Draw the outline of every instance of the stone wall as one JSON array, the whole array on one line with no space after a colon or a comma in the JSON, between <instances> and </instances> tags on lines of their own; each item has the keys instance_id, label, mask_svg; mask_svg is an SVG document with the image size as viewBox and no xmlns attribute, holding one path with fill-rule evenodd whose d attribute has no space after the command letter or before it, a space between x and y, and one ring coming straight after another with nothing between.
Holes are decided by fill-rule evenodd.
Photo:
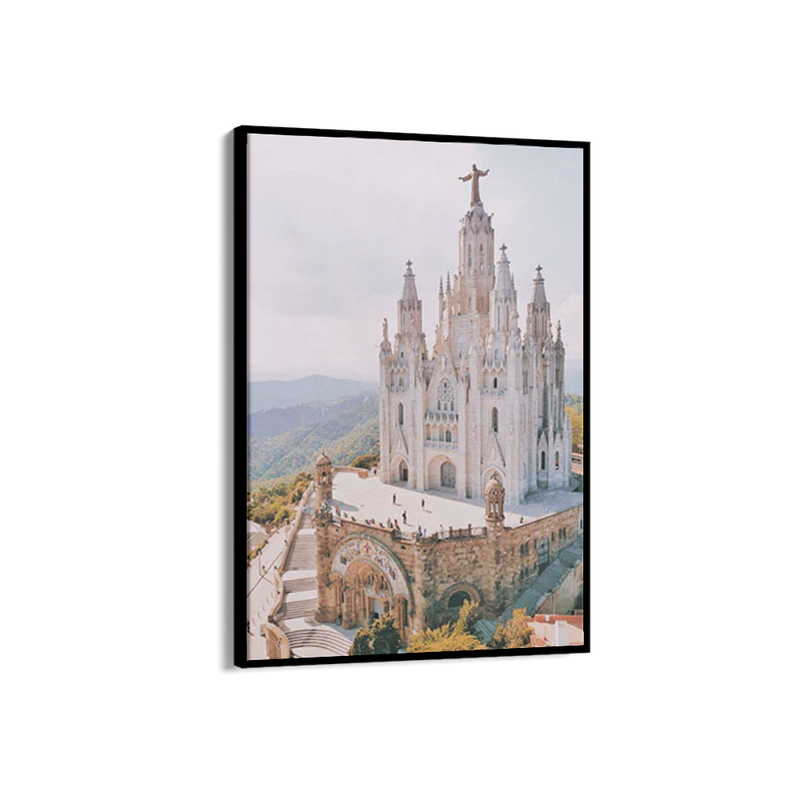
<instances>
[{"instance_id":1,"label":"stone wall","mask_svg":"<svg viewBox=\"0 0 800 800\"><path fill-rule=\"evenodd\" d=\"M408 587L408 636L426 627L432 628L455 618L464 595L480 603L480 615L487 617L497 616L537 574L539 566L540 541L547 536L550 561L562 549L568 546L581 531L583 506L565 510L514 528L494 527L451 531L410 539L401 537L386 528L322 515L317 519L317 557L319 608L317 618L323 622L335 622L342 614L341 576L334 573L333 557L349 539L365 539L387 550L402 567L403 579ZM577 592L582 576L582 563L565 583L570 583L549 600L551 613L564 613Z\"/></svg>"}]
</instances>

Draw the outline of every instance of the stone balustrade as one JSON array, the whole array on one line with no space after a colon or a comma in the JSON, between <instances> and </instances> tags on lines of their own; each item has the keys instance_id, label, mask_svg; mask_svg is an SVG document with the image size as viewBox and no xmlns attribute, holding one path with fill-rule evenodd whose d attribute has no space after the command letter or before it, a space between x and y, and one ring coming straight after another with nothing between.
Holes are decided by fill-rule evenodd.
<instances>
[{"instance_id":1,"label":"stone balustrade","mask_svg":"<svg viewBox=\"0 0 800 800\"><path fill-rule=\"evenodd\" d=\"M430 448L454 451L458 451L459 441L453 441L449 442L431 439L425 441L425 447Z\"/></svg>"},{"instance_id":2,"label":"stone balustrade","mask_svg":"<svg viewBox=\"0 0 800 800\"><path fill-rule=\"evenodd\" d=\"M425 413L425 423L448 424L457 423L459 418L458 412L444 411L429 411Z\"/></svg>"}]
</instances>

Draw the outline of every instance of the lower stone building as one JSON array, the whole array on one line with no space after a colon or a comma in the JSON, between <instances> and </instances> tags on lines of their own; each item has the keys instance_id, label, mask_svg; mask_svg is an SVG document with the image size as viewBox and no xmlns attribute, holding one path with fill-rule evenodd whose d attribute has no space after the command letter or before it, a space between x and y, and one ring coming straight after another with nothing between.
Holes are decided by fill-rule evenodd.
<instances>
[{"instance_id":1,"label":"lower stone building","mask_svg":"<svg viewBox=\"0 0 800 800\"><path fill-rule=\"evenodd\" d=\"M468 524L454 529L440 520L431 530L389 520L382 522L368 517L371 509L337 501L333 475L351 472L389 492L395 507L397 495L368 472L351 468L334 469L326 457L317 463L317 494L316 533L318 597L317 622L341 624L345 629L363 627L387 611L393 614L403 640L426 627L431 629L456 618L465 599L478 602L480 617L497 618L553 558L583 533L583 506L581 494L563 492L559 502L568 507L530 519L520 515L520 524L509 524L504 507L505 490L496 476L486 484L483 525ZM414 493L414 500L422 510L435 499L424 493Z\"/></svg>"}]
</instances>

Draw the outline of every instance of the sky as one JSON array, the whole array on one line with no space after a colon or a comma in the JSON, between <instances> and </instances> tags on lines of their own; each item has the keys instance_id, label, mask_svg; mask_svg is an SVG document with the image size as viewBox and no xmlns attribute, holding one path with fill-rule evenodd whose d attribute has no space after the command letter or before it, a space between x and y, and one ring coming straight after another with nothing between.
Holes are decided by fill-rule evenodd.
<instances>
[{"instance_id":1,"label":"sky","mask_svg":"<svg viewBox=\"0 0 800 800\"><path fill-rule=\"evenodd\" d=\"M406 260L412 261L430 351L438 315L439 276L457 272L459 222L470 205L470 183L457 180L469 173L473 163L490 174L479 181L485 212L493 214L496 248L505 243L517 291L521 326L524 322L537 265L541 264L554 327L560 318L568 361L583 358L583 155L581 149L250 134L248 148L249 233L248 241L248 380L293 379L314 374L376 382L383 317L389 319L391 339L396 331L396 307L402 291Z\"/></svg>"}]
</instances>

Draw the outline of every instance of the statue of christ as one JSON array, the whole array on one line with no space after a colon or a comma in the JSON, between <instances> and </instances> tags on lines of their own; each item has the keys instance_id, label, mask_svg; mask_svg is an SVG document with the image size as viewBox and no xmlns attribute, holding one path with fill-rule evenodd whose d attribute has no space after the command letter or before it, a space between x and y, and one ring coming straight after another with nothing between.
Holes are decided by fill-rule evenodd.
<instances>
[{"instance_id":1,"label":"statue of christ","mask_svg":"<svg viewBox=\"0 0 800 800\"><path fill-rule=\"evenodd\" d=\"M483 171L479 170L474 163L471 171L467 176L461 177L458 179L464 182L472 180L471 205L481 204L479 193L479 178L484 177L488 175L489 170Z\"/></svg>"}]
</instances>

